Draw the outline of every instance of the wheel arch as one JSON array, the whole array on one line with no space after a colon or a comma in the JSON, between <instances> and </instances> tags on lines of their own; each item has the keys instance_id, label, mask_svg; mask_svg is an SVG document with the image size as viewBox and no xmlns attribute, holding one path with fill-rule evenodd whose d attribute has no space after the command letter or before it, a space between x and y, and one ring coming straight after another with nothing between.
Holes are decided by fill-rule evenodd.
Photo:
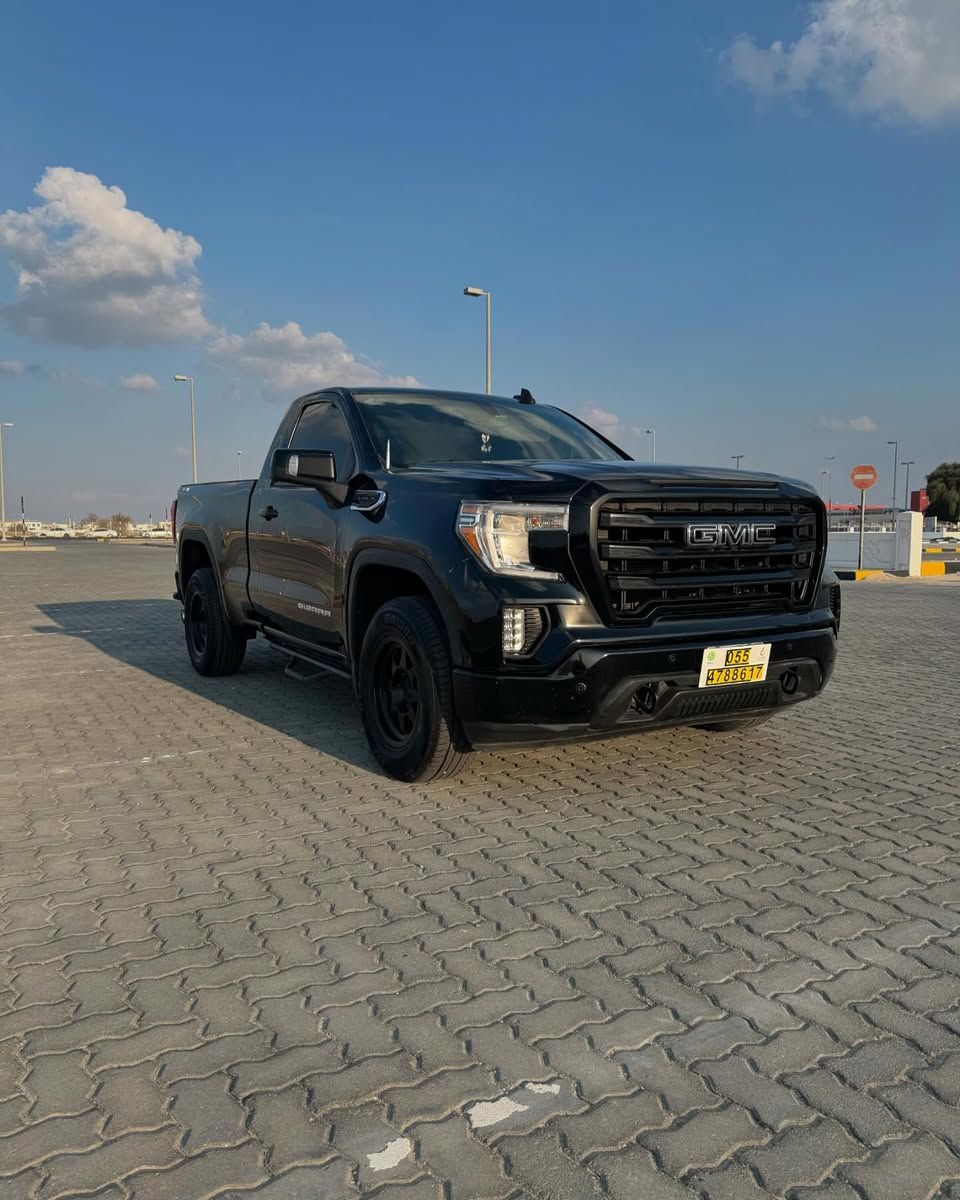
<instances>
[{"instance_id":1,"label":"wheel arch","mask_svg":"<svg viewBox=\"0 0 960 1200\"><path fill-rule=\"evenodd\" d=\"M355 681L359 665L360 651L365 633L374 615L384 603L402 596L416 596L427 600L438 617L454 664L459 665L458 639L455 635L456 625L452 602L444 592L434 574L423 561L407 554L380 550L372 550L357 555L350 567L347 586L347 644Z\"/></svg>"}]
</instances>

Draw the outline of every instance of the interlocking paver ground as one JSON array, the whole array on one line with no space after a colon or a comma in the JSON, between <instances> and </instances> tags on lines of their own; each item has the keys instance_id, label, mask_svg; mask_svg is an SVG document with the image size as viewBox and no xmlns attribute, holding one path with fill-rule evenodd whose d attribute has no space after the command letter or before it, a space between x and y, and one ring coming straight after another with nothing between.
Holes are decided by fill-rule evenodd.
<instances>
[{"instance_id":1,"label":"interlocking paver ground","mask_svg":"<svg viewBox=\"0 0 960 1200\"><path fill-rule=\"evenodd\" d=\"M960 620L960 584L864 584L845 588L843 648L828 694L743 738L687 730L579 746L477 756L459 780L429 787L401 786L373 770L348 687L336 680L288 681L277 653L255 644L237 677L202 680L189 668L172 587L170 548L78 545L0 558L0 1198L210 1196L537 1200L591 1196L925 1198L960 1195Z\"/></svg>"}]
</instances>

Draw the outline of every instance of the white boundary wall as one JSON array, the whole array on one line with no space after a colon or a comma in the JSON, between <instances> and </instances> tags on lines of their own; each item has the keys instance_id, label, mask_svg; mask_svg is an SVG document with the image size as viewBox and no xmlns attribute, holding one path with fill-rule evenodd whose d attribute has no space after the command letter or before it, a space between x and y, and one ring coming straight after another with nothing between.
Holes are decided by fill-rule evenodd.
<instances>
[{"instance_id":1,"label":"white boundary wall","mask_svg":"<svg viewBox=\"0 0 960 1200\"><path fill-rule=\"evenodd\" d=\"M914 512L900 512L897 517L895 532L865 532L863 568L902 572L910 576L920 576L922 551L922 515ZM848 570L858 568L859 533L830 531L826 559L830 567ZM852 520L855 525L859 520L858 513Z\"/></svg>"}]
</instances>

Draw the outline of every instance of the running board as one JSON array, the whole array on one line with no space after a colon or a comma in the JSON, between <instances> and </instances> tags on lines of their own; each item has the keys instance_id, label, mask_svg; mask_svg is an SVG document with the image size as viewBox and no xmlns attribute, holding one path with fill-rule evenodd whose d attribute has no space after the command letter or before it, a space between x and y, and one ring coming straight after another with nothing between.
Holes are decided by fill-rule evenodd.
<instances>
[{"instance_id":1,"label":"running board","mask_svg":"<svg viewBox=\"0 0 960 1200\"><path fill-rule=\"evenodd\" d=\"M306 682L330 674L329 668L317 666L307 660L290 655L289 659L284 669L285 676L299 681Z\"/></svg>"},{"instance_id":2,"label":"running board","mask_svg":"<svg viewBox=\"0 0 960 1200\"><path fill-rule=\"evenodd\" d=\"M261 627L261 632L270 646L288 656L290 660L284 672L292 678L300 680L311 680L322 674L332 674L352 682L352 675L349 670L291 646L286 639ZM307 669L298 671L294 666L295 662L302 663Z\"/></svg>"}]
</instances>

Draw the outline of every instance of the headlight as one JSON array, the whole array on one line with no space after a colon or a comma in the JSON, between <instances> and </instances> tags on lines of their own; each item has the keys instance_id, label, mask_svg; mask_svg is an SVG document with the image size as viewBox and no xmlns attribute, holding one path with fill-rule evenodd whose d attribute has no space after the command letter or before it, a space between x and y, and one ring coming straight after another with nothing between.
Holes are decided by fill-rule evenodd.
<instances>
[{"instance_id":1,"label":"headlight","mask_svg":"<svg viewBox=\"0 0 960 1200\"><path fill-rule=\"evenodd\" d=\"M568 531L569 509L567 505L494 502L485 503L461 502L457 522L458 534L468 547L489 570L502 575L544 579L560 579L558 573L537 568L530 560L530 533L537 531Z\"/></svg>"}]
</instances>

